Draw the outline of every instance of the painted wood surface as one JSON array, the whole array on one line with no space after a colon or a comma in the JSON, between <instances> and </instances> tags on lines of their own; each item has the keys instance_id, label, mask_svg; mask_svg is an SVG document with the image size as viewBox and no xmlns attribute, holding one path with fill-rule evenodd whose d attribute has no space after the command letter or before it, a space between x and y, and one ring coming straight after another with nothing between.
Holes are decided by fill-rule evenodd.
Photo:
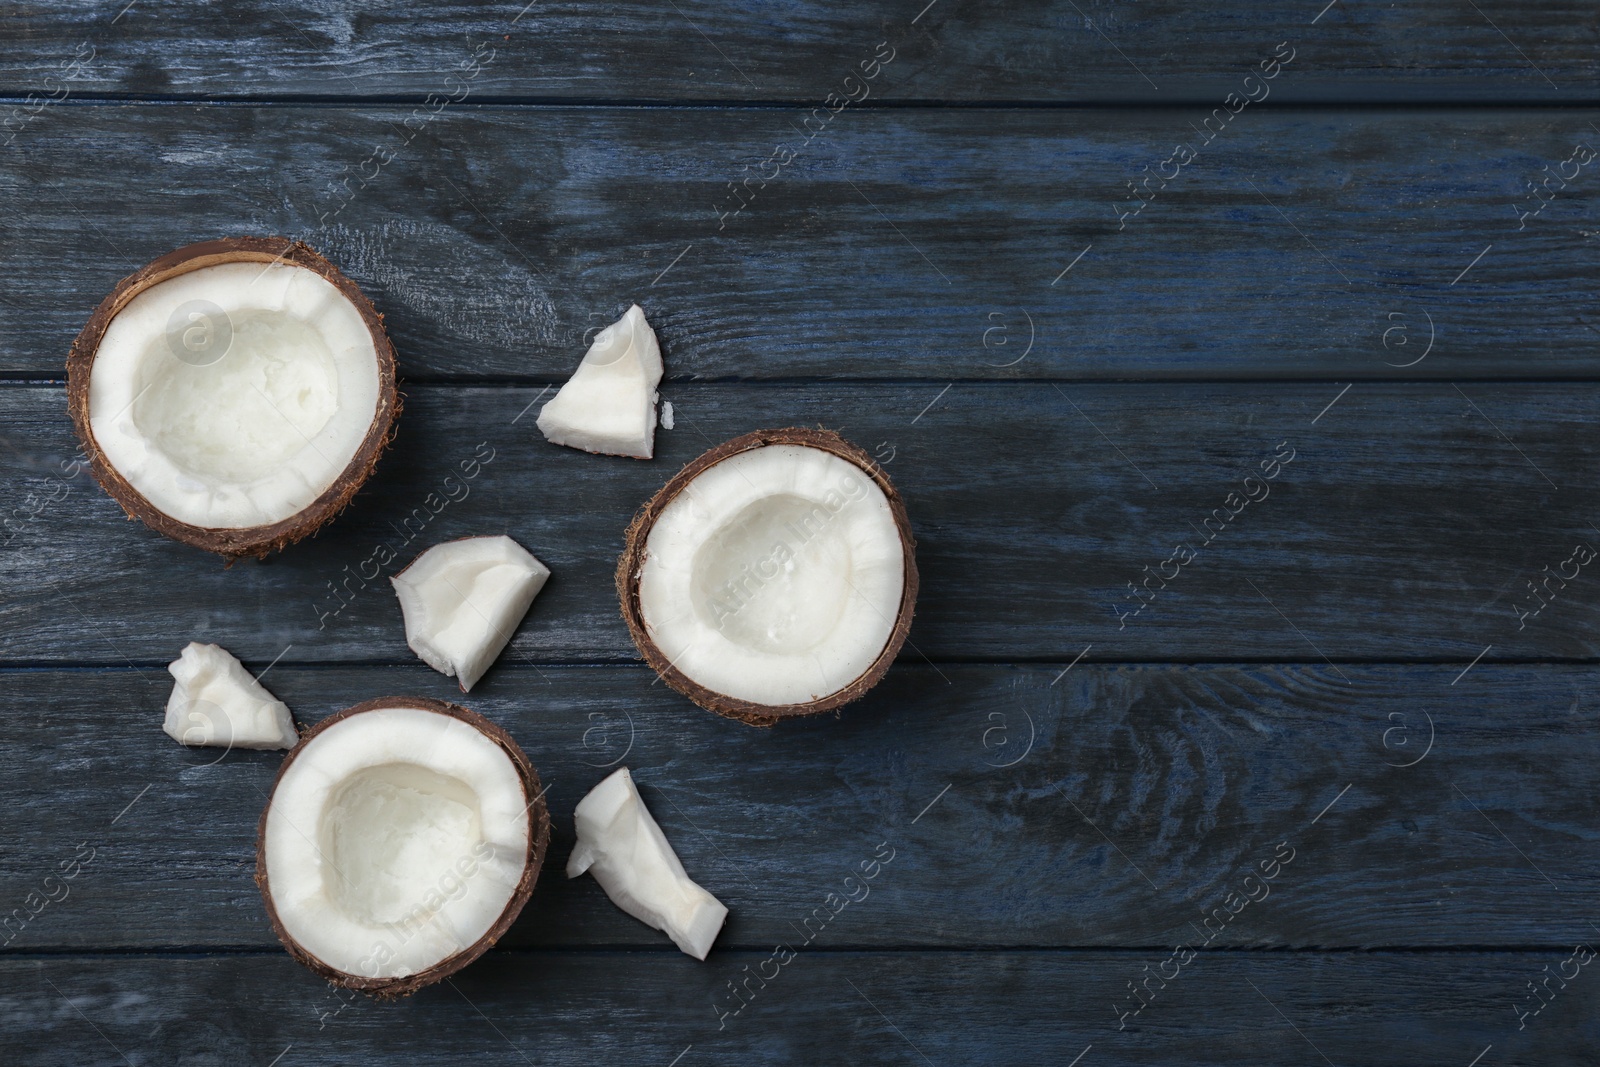
<instances>
[{"instance_id":1,"label":"painted wood surface","mask_svg":"<svg viewBox=\"0 0 1600 1067\"><path fill-rule=\"evenodd\" d=\"M1595 667L1478 666L1454 686L1455 668L1409 666L1106 666L1083 662L1074 667L900 666L864 702L831 716L759 732L690 706L642 669L502 665L467 698L427 667L272 667L263 681L308 724L360 700L401 693L463 700L512 732L540 771L556 830L534 898L504 945L661 948L669 943L610 905L591 878L563 878L575 803L614 766L627 765L688 870L733 912L718 946L756 950L796 936L831 949L1162 947L1341 949L1552 945L1583 934L1583 903L1600 890L1600 816L1581 784L1600 760ZM274 945L253 880L256 823L281 757L272 753L181 750L158 729L170 684L164 672L124 670L0 671L14 714L0 736L11 770L0 782L0 804L25 835L8 845L0 898L20 905L65 860L84 858L62 901L10 916L7 948L23 951L268 949Z\"/></svg>"},{"instance_id":2,"label":"painted wood surface","mask_svg":"<svg viewBox=\"0 0 1600 1067\"><path fill-rule=\"evenodd\" d=\"M1590 495L1600 458L1587 431L1600 413L1595 392L1560 383L1350 383L1030 384L682 384L666 387L677 428L661 432L654 461L600 458L547 444L533 425L542 388L414 386L394 446L350 509L313 540L264 564L223 564L134 523L84 474L61 476L75 445L57 386L0 387L3 432L14 456L3 488L11 522L0 558L6 660L14 664L162 665L190 638L219 641L260 664L285 652L296 662L410 662L389 576L432 543L472 534L509 532L555 572L512 644L511 655L543 662L637 662L615 601L612 578L627 521L675 470L714 443L763 426L826 424L878 455L907 500L925 583L904 660L1069 660L1092 644L1091 658L1122 660L1354 660L1593 659L1600 641L1590 554L1600 549Z\"/></svg>"},{"instance_id":3,"label":"painted wood surface","mask_svg":"<svg viewBox=\"0 0 1600 1067\"><path fill-rule=\"evenodd\" d=\"M402 7L307 0L217 8L173 8L156 3L54 6L33 0L8 6L0 89L54 91L45 78L76 55L93 56L65 85L80 94L223 98L336 98L471 93L501 99L784 101L822 102L828 92L860 91L842 83L883 41L896 51L891 72L871 99L934 101L1123 102L1220 97L1278 42L1290 42L1303 75L1287 93L1295 99L1475 101L1593 99L1600 76L1592 8L1580 0L1451 2L1446 0L1380 5L1318 0L1266 0L1239 7L1198 6L1174 0L1101 0L1076 6L1008 0L996 3L914 0L888 5L827 2L739 4L730 0L690 0L663 5L633 0L597 7L572 0L534 0L492 5L431 0ZM475 77L464 80L462 61L476 54L490 57Z\"/></svg>"},{"instance_id":4,"label":"painted wood surface","mask_svg":"<svg viewBox=\"0 0 1600 1067\"><path fill-rule=\"evenodd\" d=\"M1331 1063L1346 1067L1470 1061L1525 1067L1583 1063L1597 1041L1595 963L1579 966L1570 946L1540 953L1198 953L1164 991L1152 978L1156 999L1117 1030L1129 982L1159 970L1166 953L909 953L797 952L762 989L756 977L742 1014L724 1018L731 983L761 972L772 951L727 953L708 966L662 953L494 952L450 981L398 1003L347 1002L285 956L161 957L41 957L0 961L0 1001L14 1046L30 1065L269 1062L405 1062L409 1064L588 1064L617 1061L656 1064L826 1063L1056 1065L1179 1063L1204 1067ZM1560 974L1577 975L1564 985L1552 976L1540 1013L1532 1016L1526 982ZM1575 921L1573 940L1594 937Z\"/></svg>"},{"instance_id":5,"label":"painted wood surface","mask_svg":"<svg viewBox=\"0 0 1600 1067\"><path fill-rule=\"evenodd\" d=\"M0 257L10 281L0 296L0 373L59 378L71 340L117 279L181 243L241 232L300 236L353 275L383 311L410 380L563 382L594 332L638 300L661 334L669 378L986 380L1593 377L1600 304L1594 216L1600 173L1600 110L1232 110L1217 104L1174 109L844 110L823 124L794 109L411 107L52 106L40 112L0 157Z\"/></svg>"},{"instance_id":6,"label":"painted wood surface","mask_svg":"<svg viewBox=\"0 0 1600 1067\"><path fill-rule=\"evenodd\" d=\"M121 1L100 7L11 4L0 31L0 688L0 1064L626 1063L1211 1064L1586 1064L1595 1060L1596 724L1596 330L1597 23L1578 0L1216 5L1145 2L839 4L286 4L188 8ZM465 700L515 734L549 783L556 837L533 902L502 944L448 983L393 1005L333 993L273 944L254 885L252 836L277 757L180 749L158 730L170 659L191 638L225 644L308 722L383 692L460 696L407 650L387 573L449 536L513 534L555 571L502 661ZM289 233L325 252L375 299L399 348L408 399L395 446L345 516L279 558L230 568L130 523L76 465L60 378L70 340L116 279L180 243L232 233ZM761 732L709 715L651 681L618 618L610 576L627 518L674 470L712 444L756 427L831 426L876 454L909 502L924 584L911 642L883 685L842 714ZM591 879L563 879L574 803L612 766L627 764L692 874L733 909L710 961L696 964L609 904ZM545 444L532 420L595 331L636 300L661 333L676 421L650 463L587 456Z\"/></svg>"}]
</instances>

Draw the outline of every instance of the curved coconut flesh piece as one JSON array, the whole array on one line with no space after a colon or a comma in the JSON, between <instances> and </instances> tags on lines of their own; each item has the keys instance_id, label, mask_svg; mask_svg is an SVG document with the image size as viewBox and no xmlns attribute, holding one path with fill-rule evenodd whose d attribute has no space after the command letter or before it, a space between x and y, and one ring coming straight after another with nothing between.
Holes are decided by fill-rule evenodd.
<instances>
[{"instance_id":1,"label":"curved coconut flesh piece","mask_svg":"<svg viewBox=\"0 0 1600 1067\"><path fill-rule=\"evenodd\" d=\"M456 677L462 692L468 692L500 654L551 573L546 567L511 538L502 535L460 539L431 547L391 580L403 611L408 644L427 664L449 677Z\"/></svg>"},{"instance_id":2,"label":"curved coconut flesh piece","mask_svg":"<svg viewBox=\"0 0 1600 1067\"><path fill-rule=\"evenodd\" d=\"M521 750L506 732L467 708L435 700L398 697L369 701L337 713L315 726L285 759L259 827L257 878L274 931L294 957L330 982L382 996L405 995L465 967L505 933L530 896L549 839L549 820L538 777Z\"/></svg>"},{"instance_id":3,"label":"curved coconut flesh piece","mask_svg":"<svg viewBox=\"0 0 1600 1067\"><path fill-rule=\"evenodd\" d=\"M553 399L544 404L536 423L546 438L553 443L592 452L648 459L652 457L658 385L664 372L657 338L640 308L634 304L622 318L597 334L581 365Z\"/></svg>"},{"instance_id":4,"label":"curved coconut flesh piece","mask_svg":"<svg viewBox=\"0 0 1600 1067\"><path fill-rule=\"evenodd\" d=\"M591 872L609 897L619 908L655 929L664 931L683 952L703 961L728 915L727 907L688 877L681 863L644 804L627 768L623 767L604 779L579 802L574 813L577 843L565 869L569 879Z\"/></svg>"},{"instance_id":5,"label":"curved coconut flesh piece","mask_svg":"<svg viewBox=\"0 0 1600 1067\"><path fill-rule=\"evenodd\" d=\"M288 749L299 740L288 706L271 695L231 654L217 645L190 642L168 669L176 681L167 705L163 730L184 745L261 749Z\"/></svg>"},{"instance_id":6,"label":"curved coconut flesh piece","mask_svg":"<svg viewBox=\"0 0 1600 1067\"><path fill-rule=\"evenodd\" d=\"M858 698L885 674L909 631L918 584L913 539L903 503L886 476L867 454L829 431L794 428L751 433L713 449L684 468L635 516L616 575L623 616L642 655L670 686L710 710L757 725L771 725L780 718L831 710Z\"/></svg>"},{"instance_id":7,"label":"curved coconut flesh piece","mask_svg":"<svg viewBox=\"0 0 1600 1067\"><path fill-rule=\"evenodd\" d=\"M130 516L165 535L227 557L262 556L311 534L345 507L375 465L399 409L393 351L378 314L354 283L305 245L282 238L245 237L194 244L162 257L122 281L98 307L75 341L68 362L69 409L96 478Z\"/></svg>"}]
</instances>

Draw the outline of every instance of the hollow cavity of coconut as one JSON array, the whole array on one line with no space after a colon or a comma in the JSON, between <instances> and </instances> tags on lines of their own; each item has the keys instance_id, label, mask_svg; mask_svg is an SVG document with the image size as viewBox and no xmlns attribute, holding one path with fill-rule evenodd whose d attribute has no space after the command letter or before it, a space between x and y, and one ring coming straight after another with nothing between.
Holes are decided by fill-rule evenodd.
<instances>
[{"instance_id":1,"label":"hollow cavity of coconut","mask_svg":"<svg viewBox=\"0 0 1600 1067\"><path fill-rule=\"evenodd\" d=\"M918 583L913 540L904 505L887 477L866 453L830 431L793 428L755 432L717 446L685 467L639 512L630 527L616 576L622 612L639 651L667 684L709 710L756 725L834 709L858 698L881 679L903 644L911 623Z\"/></svg>"},{"instance_id":2,"label":"hollow cavity of coconut","mask_svg":"<svg viewBox=\"0 0 1600 1067\"><path fill-rule=\"evenodd\" d=\"M163 256L123 280L100 305L74 342L68 362L69 408L97 480L131 517L172 538L227 557L262 556L309 535L345 507L372 470L398 411L394 354L378 313L356 285L310 248L285 238L242 237L194 244Z\"/></svg>"},{"instance_id":3,"label":"hollow cavity of coconut","mask_svg":"<svg viewBox=\"0 0 1600 1067\"><path fill-rule=\"evenodd\" d=\"M384 997L407 995L468 965L504 934L529 898L549 840L549 819L536 772L509 734L473 711L438 700L396 697L369 701L337 713L312 728L284 760L259 827L257 879L274 930L292 956L332 983Z\"/></svg>"}]
</instances>

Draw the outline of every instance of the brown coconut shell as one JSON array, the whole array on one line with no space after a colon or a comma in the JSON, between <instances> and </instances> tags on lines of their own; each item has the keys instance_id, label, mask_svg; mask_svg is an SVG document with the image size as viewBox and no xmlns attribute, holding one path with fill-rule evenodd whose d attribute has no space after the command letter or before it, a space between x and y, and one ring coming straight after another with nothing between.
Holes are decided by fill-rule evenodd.
<instances>
[{"instance_id":1,"label":"brown coconut shell","mask_svg":"<svg viewBox=\"0 0 1600 1067\"><path fill-rule=\"evenodd\" d=\"M261 892L271 927L292 957L332 984L388 999L407 996L460 970L483 954L507 932L529 899L541 868L552 828L538 774L510 734L480 714L459 705L430 698L390 697L365 701L329 716L304 733L282 762L258 825L256 883ZM265 833L272 799L290 765L320 733L338 722L369 711L396 707L414 708L456 718L472 726L504 750L516 768L529 801L529 845L523 875L499 918L482 937L464 950L423 971L403 977L377 978L355 975L333 968L308 952L288 933L278 914L269 885L266 862Z\"/></svg>"},{"instance_id":2,"label":"brown coconut shell","mask_svg":"<svg viewBox=\"0 0 1600 1067\"><path fill-rule=\"evenodd\" d=\"M914 540L904 502L881 467L864 451L830 430L793 427L752 432L716 446L685 466L639 510L628 528L615 579L623 617L639 652L667 685L704 708L751 725L771 726L782 720L834 710L860 698L885 675L906 640L912 622L919 585ZM894 627L883 649L867 670L847 686L823 698L802 704L766 705L735 698L707 688L679 671L649 636L639 602L639 574L645 559L647 539L658 516L694 479L714 465L740 453L771 445L793 445L818 449L835 455L861 469L885 494L902 543L904 564L903 591Z\"/></svg>"},{"instance_id":3,"label":"brown coconut shell","mask_svg":"<svg viewBox=\"0 0 1600 1067\"><path fill-rule=\"evenodd\" d=\"M232 560L247 556L259 558L313 534L346 507L372 471L380 454L392 439L394 422L402 405L397 389L395 352L383 326L383 317L354 283L308 245L283 237L246 236L201 242L170 252L124 278L98 306L74 341L67 362L69 411L95 478L129 516L161 534ZM379 398L373 421L354 456L329 488L300 513L274 524L236 529L198 527L165 514L134 488L105 457L94 436L89 419L89 377L100 344L111 321L140 293L159 283L202 268L236 262L281 262L312 270L335 286L356 308L373 339L378 364Z\"/></svg>"}]
</instances>

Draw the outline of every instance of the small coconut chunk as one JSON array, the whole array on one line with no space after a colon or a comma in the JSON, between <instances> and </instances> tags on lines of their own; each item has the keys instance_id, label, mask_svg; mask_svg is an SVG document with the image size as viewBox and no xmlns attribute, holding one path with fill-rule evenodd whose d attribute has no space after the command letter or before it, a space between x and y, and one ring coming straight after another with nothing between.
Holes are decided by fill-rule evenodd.
<instances>
[{"instance_id":1,"label":"small coconut chunk","mask_svg":"<svg viewBox=\"0 0 1600 1067\"><path fill-rule=\"evenodd\" d=\"M657 337L636 304L623 317L598 334L577 370L552 400L543 407L536 423L549 442L586 451L648 459L652 457L658 385L664 372Z\"/></svg>"},{"instance_id":2,"label":"small coconut chunk","mask_svg":"<svg viewBox=\"0 0 1600 1067\"><path fill-rule=\"evenodd\" d=\"M285 704L275 698L228 652L217 645L190 642L168 669L176 681L167 705L163 730L184 745L269 749L293 748L298 738L291 713Z\"/></svg>"},{"instance_id":3,"label":"small coconut chunk","mask_svg":"<svg viewBox=\"0 0 1600 1067\"><path fill-rule=\"evenodd\" d=\"M655 929L663 930L682 951L703 961L727 917L727 908L690 878L642 800L627 768L623 767L603 780L580 801L574 812L577 843L566 868L569 879L590 871L616 906Z\"/></svg>"},{"instance_id":4,"label":"small coconut chunk","mask_svg":"<svg viewBox=\"0 0 1600 1067\"><path fill-rule=\"evenodd\" d=\"M502 651L549 576L551 571L509 536L473 537L447 542L427 550L391 580L401 604L408 644L426 663L447 676L457 678L462 693L470 691Z\"/></svg>"}]
</instances>

